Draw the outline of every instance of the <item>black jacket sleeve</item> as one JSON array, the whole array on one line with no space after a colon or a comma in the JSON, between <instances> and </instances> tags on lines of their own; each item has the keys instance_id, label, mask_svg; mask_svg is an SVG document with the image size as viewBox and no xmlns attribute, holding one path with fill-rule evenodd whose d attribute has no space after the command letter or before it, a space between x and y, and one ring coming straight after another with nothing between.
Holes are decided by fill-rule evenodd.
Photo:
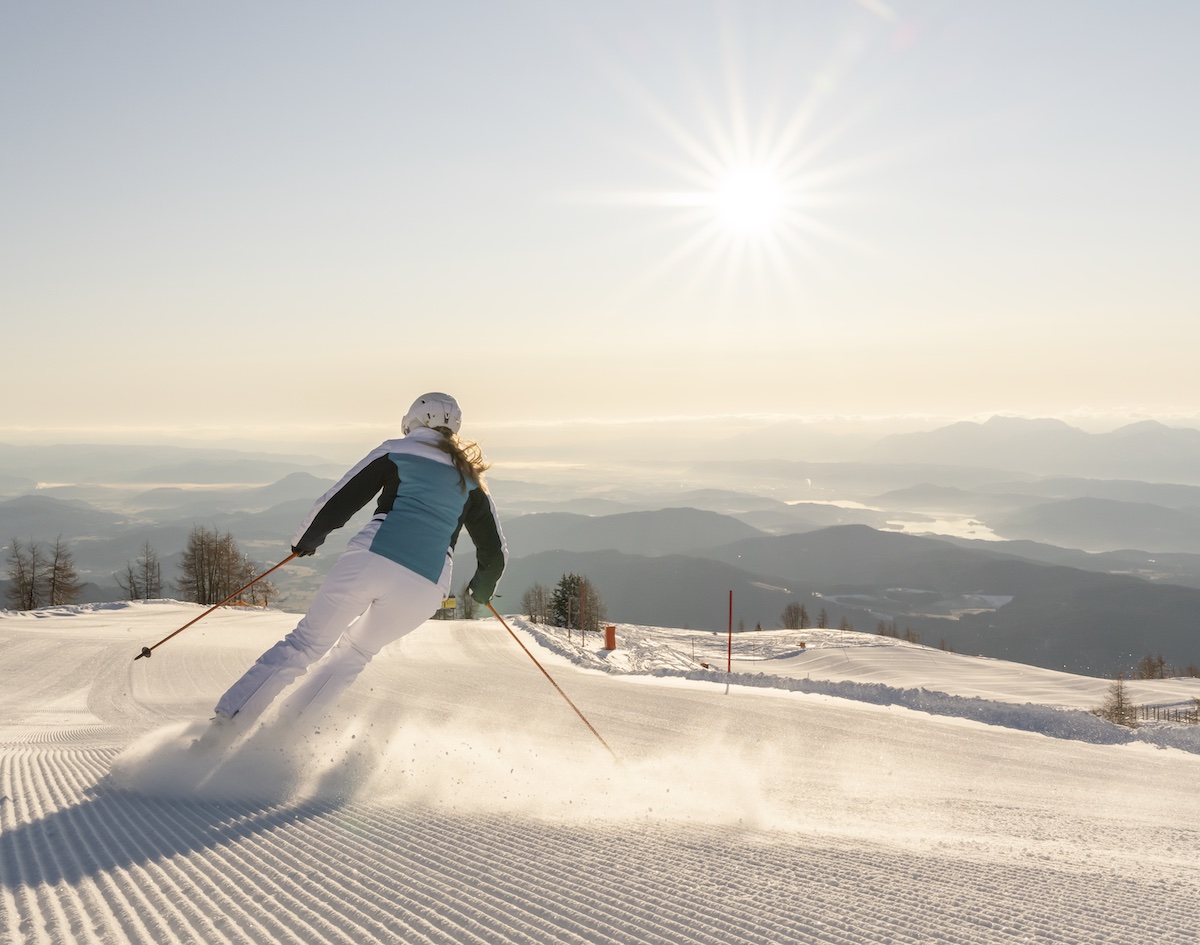
<instances>
[{"instance_id":1,"label":"black jacket sleeve","mask_svg":"<svg viewBox=\"0 0 1200 945\"><path fill-rule=\"evenodd\" d=\"M332 489L318 501L293 540L293 550L300 552L313 552L322 544L330 532L342 526L357 512L382 491L389 491L394 496L398 480L397 466L384 453L357 466Z\"/></svg>"},{"instance_id":2,"label":"black jacket sleeve","mask_svg":"<svg viewBox=\"0 0 1200 945\"><path fill-rule=\"evenodd\" d=\"M494 505L489 494L481 487L476 487L470 492L460 519L460 527L465 526L477 551L476 570L468 585L469 592L479 603L488 603L507 564L507 546Z\"/></svg>"}]
</instances>

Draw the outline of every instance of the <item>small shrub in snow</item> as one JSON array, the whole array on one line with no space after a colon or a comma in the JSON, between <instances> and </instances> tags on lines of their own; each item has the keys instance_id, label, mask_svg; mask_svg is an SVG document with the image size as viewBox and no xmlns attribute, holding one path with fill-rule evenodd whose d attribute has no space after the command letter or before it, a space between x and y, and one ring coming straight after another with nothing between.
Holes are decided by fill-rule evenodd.
<instances>
[{"instance_id":1,"label":"small shrub in snow","mask_svg":"<svg viewBox=\"0 0 1200 945\"><path fill-rule=\"evenodd\" d=\"M1102 706L1093 711L1098 716L1112 723L1132 728L1137 728L1136 708L1129 699L1124 687L1123 678L1119 675L1109 688L1108 696Z\"/></svg>"}]
</instances>

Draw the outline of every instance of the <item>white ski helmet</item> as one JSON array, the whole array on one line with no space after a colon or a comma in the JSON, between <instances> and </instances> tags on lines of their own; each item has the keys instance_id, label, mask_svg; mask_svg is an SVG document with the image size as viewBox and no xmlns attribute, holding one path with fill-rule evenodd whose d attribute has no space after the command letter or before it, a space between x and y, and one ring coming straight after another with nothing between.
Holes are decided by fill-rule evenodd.
<instances>
[{"instance_id":1,"label":"white ski helmet","mask_svg":"<svg viewBox=\"0 0 1200 945\"><path fill-rule=\"evenodd\" d=\"M417 427L448 428L453 435L459 431L462 419L461 410L456 400L450 395L439 392L431 392L422 395L415 400L402 421L402 432L405 436Z\"/></svg>"}]
</instances>

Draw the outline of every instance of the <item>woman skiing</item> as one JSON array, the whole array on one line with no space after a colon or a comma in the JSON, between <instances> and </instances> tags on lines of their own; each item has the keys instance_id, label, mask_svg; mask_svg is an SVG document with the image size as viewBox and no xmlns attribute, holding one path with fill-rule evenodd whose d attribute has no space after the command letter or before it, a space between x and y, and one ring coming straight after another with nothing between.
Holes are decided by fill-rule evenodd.
<instances>
[{"instance_id":1,"label":"woman skiing","mask_svg":"<svg viewBox=\"0 0 1200 945\"><path fill-rule=\"evenodd\" d=\"M385 441L357 464L315 504L293 539L292 551L299 556L313 555L331 531L344 525L352 515L378 495L375 514L333 566L297 627L262 655L218 701L214 720L195 744L200 749L227 744L243 732L293 682L307 673L279 708L282 719L321 715L385 645L409 633L432 615L450 592L453 548L464 525L477 550L477 568L467 590L478 603L488 603L507 562L507 548L493 503L483 483L484 463L478 445L458 440L462 412L453 397L436 391L418 397L402 421L402 438Z\"/></svg>"}]
</instances>

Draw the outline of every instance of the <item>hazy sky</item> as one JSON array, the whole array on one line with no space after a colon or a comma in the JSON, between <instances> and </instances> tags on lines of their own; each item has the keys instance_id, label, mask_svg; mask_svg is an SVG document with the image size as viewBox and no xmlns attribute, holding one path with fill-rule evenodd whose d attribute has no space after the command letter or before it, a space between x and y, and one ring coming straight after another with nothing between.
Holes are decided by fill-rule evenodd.
<instances>
[{"instance_id":1,"label":"hazy sky","mask_svg":"<svg viewBox=\"0 0 1200 945\"><path fill-rule=\"evenodd\" d=\"M476 435L501 437L509 424L715 416L889 416L894 414L1197 417L1200 296L1200 5L1187 0L1134 4L1112 0L802 0L711 3L696 0L89 3L0 1L0 277L6 393L0 440L192 436L375 441L426 388L455 392Z\"/></svg>"}]
</instances>

